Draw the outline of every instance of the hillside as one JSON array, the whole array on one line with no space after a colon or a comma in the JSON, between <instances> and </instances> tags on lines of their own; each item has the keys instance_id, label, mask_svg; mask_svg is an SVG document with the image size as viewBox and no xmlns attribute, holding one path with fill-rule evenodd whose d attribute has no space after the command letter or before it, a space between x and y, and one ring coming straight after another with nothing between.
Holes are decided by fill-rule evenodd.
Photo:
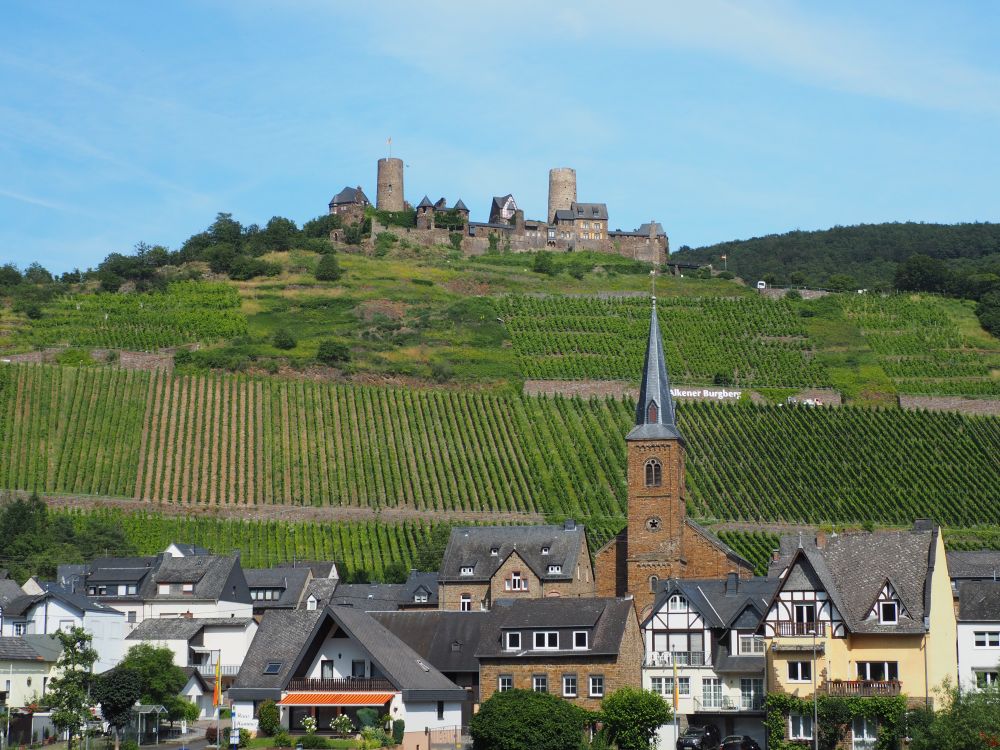
<instances>
[{"instance_id":1,"label":"hillside","mask_svg":"<svg viewBox=\"0 0 1000 750\"><path fill-rule=\"evenodd\" d=\"M924 255L945 261L956 270L1000 273L1000 224L983 223L948 225L916 223L889 223L841 227L815 231L798 231L726 242L694 249L682 248L671 257L676 260L724 267L747 280L768 279L779 285L830 286L832 277L848 277L851 288L888 289L892 287L897 265L913 255ZM720 258L727 255L725 264Z\"/></svg>"}]
</instances>

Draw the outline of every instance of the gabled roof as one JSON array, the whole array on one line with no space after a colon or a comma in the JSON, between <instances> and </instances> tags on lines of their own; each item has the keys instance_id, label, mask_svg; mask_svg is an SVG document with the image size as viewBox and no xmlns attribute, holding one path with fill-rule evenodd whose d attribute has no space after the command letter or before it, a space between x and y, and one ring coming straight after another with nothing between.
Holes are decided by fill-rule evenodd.
<instances>
[{"instance_id":1,"label":"gabled roof","mask_svg":"<svg viewBox=\"0 0 1000 750\"><path fill-rule=\"evenodd\" d=\"M354 607L364 611L392 611L398 609L403 590L404 584L368 583L364 584L340 584L336 589L328 604L344 607Z\"/></svg>"},{"instance_id":2,"label":"gabled roof","mask_svg":"<svg viewBox=\"0 0 1000 750\"><path fill-rule=\"evenodd\" d=\"M568 638L564 641L569 648L544 652L545 658L550 659L566 656L577 659L593 656L614 656L618 654L629 618L635 618L634 603L631 598L543 598L539 599L498 599L482 626L477 656L481 658L521 658L537 654L526 648L519 651L509 651L503 648L502 633L509 630L560 629L586 629L590 633L587 650L572 649L572 643ZM522 643L525 647L531 642L522 637Z\"/></svg>"},{"instance_id":3,"label":"gabled roof","mask_svg":"<svg viewBox=\"0 0 1000 750\"><path fill-rule=\"evenodd\" d=\"M438 610L419 611L373 612L373 617L439 670L446 673L461 672L478 672L479 664L476 654L482 626L489 616L487 612L465 612Z\"/></svg>"},{"instance_id":4,"label":"gabled roof","mask_svg":"<svg viewBox=\"0 0 1000 750\"><path fill-rule=\"evenodd\" d=\"M569 209L557 209L554 213L554 221L564 220L573 221L577 218L576 217L575 213Z\"/></svg>"},{"instance_id":5,"label":"gabled roof","mask_svg":"<svg viewBox=\"0 0 1000 750\"><path fill-rule=\"evenodd\" d=\"M504 208L508 200L514 201L513 195L509 193L502 196L493 196L492 201L492 206L499 210ZM515 209L516 207L516 200L515 202Z\"/></svg>"},{"instance_id":6,"label":"gabled roof","mask_svg":"<svg viewBox=\"0 0 1000 750\"><path fill-rule=\"evenodd\" d=\"M626 440L667 439L683 440L676 424L675 411L656 309L655 296L652 301L650 325L639 393L636 406L635 427L626 435ZM652 407L655 403L655 416Z\"/></svg>"},{"instance_id":7,"label":"gabled roof","mask_svg":"<svg viewBox=\"0 0 1000 750\"><path fill-rule=\"evenodd\" d=\"M929 603L926 583L931 572L931 560L937 533L936 529L913 529L904 531L851 532L830 535L819 548L814 538L804 539L800 548L797 535L782 537L778 561L771 566L771 576L805 558L836 605L849 631L860 633L913 634L925 632L924 619L928 614ZM880 624L877 618L870 618L872 606L887 579L891 581L903 607L898 624Z\"/></svg>"},{"instance_id":8,"label":"gabled roof","mask_svg":"<svg viewBox=\"0 0 1000 750\"><path fill-rule=\"evenodd\" d=\"M157 567L160 558L156 556L139 557L95 558L90 564L89 568L90 572L86 579L88 584L111 583L139 583L149 572Z\"/></svg>"},{"instance_id":9,"label":"gabled roof","mask_svg":"<svg viewBox=\"0 0 1000 750\"><path fill-rule=\"evenodd\" d=\"M436 605L438 601L438 572L422 572L411 569L407 580L403 585L403 589L400 598L400 605L413 604L415 593L426 592L428 599L427 604Z\"/></svg>"},{"instance_id":10,"label":"gabled roof","mask_svg":"<svg viewBox=\"0 0 1000 750\"><path fill-rule=\"evenodd\" d=\"M360 187L355 188L351 187L345 187L331 199L329 206L365 203L370 203Z\"/></svg>"},{"instance_id":11,"label":"gabled roof","mask_svg":"<svg viewBox=\"0 0 1000 750\"><path fill-rule=\"evenodd\" d=\"M301 606L305 606L305 602L311 597L316 599L319 608L326 606L332 599L339 584L339 580L335 578L313 578L308 584L303 603Z\"/></svg>"},{"instance_id":12,"label":"gabled roof","mask_svg":"<svg viewBox=\"0 0 1000 750\"><path fill-rule=\"evenodd\" d=\"M237 627L245 629L255 622L252 618L205 618L165 617L166 618L145 618L125 639L130 640L183 640L188 641L195 637L206 627Z\"/></svg>"},{"instance_id":13,"label":"gabled roof","mask_svg":"<svg viewBox=\"0 0 1000 750\"><path fill-rule=\"evenodd\" d=\"M680 593L699 614L710 628L732 628L749 607L755 612L758 621L764 618L779 583L777 579L758 577L742 580L731 574L727 579L670 579L661 583L661 588L655 599L651 612L643 622L643 627L657 614L666 607L669 599L674 593Z\"/></svg>"},{"instance_id":14,"label":"gabled roof","mask_svg":"<svg viewBox=\"0 0 1000 750\"><path fill-rule=\"evenodd\" d=\"M295 608L303 600L308 582L311 578L312 572L309 567L287 568L243 569L249 589L260 588L281 589L282 593L277 600L253 600L254 608Z\"/></svg>"},{"instance_id":15,"label":"gabled roof","mask_svg":"<svg viewBox=\"0 0 1000 750\"><path fill-rule=\"evenodd\" d=\"M267 689L279 694L297 671L304 669L315 638L324 638L331 628L337 627L366 652L375 666L403 695L404 700L415 697L427 700L463 700L466 692L449 680L423 658L369 614L355 608L334 606L313 611L303 610L290 611L274 610L266 612L259 629L237 676L230 693L235 699L243 692L258 694ZM281 665L275 675L264 675L264 667L273 661Z\"/></svg>"},{"instance_id":16,"label":"gabled roof","mask_svg":"<svg viewBox=\"0 0 1000 750\"><path fill-rule=\"evenodd\" d=\"M239 556L200 555L189 557L165 557L154 574L145 581L142 588L142 598L148 600L221 600L227 593L225 589L227 583L239 567ZM188 594L181 593L160 594L157 587L159 583L178 584L190 583L194 585L193 593Z\"/></svg>"},{"instance_id":17,"label":"gabled roof","mask_svg":"<svg viewBox=\"0 0 1000 750\"><path fill-rule=\"evenodd\" d=\"M47 582L42 584L44 593L35 599L40 602L49 596L82 612L93 611L114 614L124 614L115 609L90 598L83 594L67 590L55 583Z\"/></svg>"},{"instance_id":18,"label":"gabled roof","mask_svg":"<svg viewBox=\"0 0 1000 750\"><path fill-rule=\"evenodd\" d=\"M959 602L958 621L963 622L987 622L1000 623L1000 581L966 581L961 583L958 590L959 596Z\"/></svg>"},{"instance_id":19,"label":"gabled roof","mask_svg":"<svg viewBox=\"0 0 1000 750\"><path fill-rule=\"evenodd\" d=\"M955 579L972 579L993 580L1000 577L1000 550L978 550L976 551L947 551L946 556L950 578Z\"/></svg>"},{"instance_id":20,"label":"gabled roof","mask_svg":"<svg viewBox=\"0 0 1000 750\"><path fill-rule=\"evenodd\" d=\"M584 526L568 521L565 525L452 527L439 574L440 582L475 581L488 581L511 554L516 553L541 580L567 580L573 577L585 539ZM472 576L461 575L461 569L467 566L475 568ZM561 566L561 572L549 574L548 568L551 564ZM543 547L548 549L548 554L542 554ZM491 554L494 548L498 554Z\"/></svg>"},{"instance_id":21,"label":"gabled roof","mask_svg":"<svg viewBox=\"0 0 1000 750\"><path fill-rule=\"evenodd\" d=\"M589 219L608 220L608 215L607 207L605 203L592 203L572 202L570 210L575 219Z\"/></svg>"},{"instance_id":22,"label":"gabled roof","mask_svg":"<svg viewBox=\"0 0 1000 750\"><path fill-rule=\"evenodd\" d=\"M168 547L173 547L178 551L180 555L185 557L199 555L207 555L211 553L207 548L189 543L172 542Z\"/></svg>"},{"instance_id":23,"label":"gabled roof","mask_svg":"<svg viewBox=\"0 0 1000 750\"><path fill-rule=\"evenodd\" d=\"M61 651L61 644L55 636L47 635L31 635L29 636L7 637L0 637L0 661L56 662Z\"/></svg>"},{"instance_id":24,"label":"gabled roof","mask_svg":"<svg viewBox=\"0 0 1000 750\"><path fill-rule=\"evenodd\" d=\"M10 603L24 596L25 592L14 580L8 579L0 579L0 609L4 608Z\"/></svg>"},{"instance_id":25,"label":"gabled roof","mask_svg":"<svg viewBox=\"0 0 1000 750\"><path fill-rule=\"evenodd\" d=\"M287 561L274 565L273 568L287 569L288 568L307 568L312 571L312 576L316 578L338 578L338 573L335 562L331 561L325 561L295 560L290 562Z\"/></svg>"}]
</instances>

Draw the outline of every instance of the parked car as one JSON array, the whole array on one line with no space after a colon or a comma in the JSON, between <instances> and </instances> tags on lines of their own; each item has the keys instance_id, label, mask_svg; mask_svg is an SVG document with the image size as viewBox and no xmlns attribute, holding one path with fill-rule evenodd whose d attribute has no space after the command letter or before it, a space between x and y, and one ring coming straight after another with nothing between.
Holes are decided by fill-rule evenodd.
<instances>
[{"instance_id":1,"label":"parked car","mask_svg":"<svg viewBox=\"0 0 1000 750\"><path fill-rule=\"evenodd\" d=\"M721 736L719 730L713 725L706 725L704 726L689 726L680 737L676 744L677 750L718 750Z\"/></svg>"},{"instance_id":2,"label":"parked car","mask_svg":"<svg viewBox=\"0 0 1000 750\"><path fill-rule=\"evenodd\" d=\"M759 744L751 737L744 735L732 735L722 739L721 750L761 750Z\"/></svg>"}]
</instances>

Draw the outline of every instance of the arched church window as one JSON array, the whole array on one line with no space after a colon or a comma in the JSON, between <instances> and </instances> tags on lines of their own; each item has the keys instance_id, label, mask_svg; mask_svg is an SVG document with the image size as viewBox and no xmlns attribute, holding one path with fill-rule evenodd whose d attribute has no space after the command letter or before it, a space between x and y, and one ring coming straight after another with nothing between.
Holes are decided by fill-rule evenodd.
<instances>
[{"instance_id":1,"label":"arched church window","mask_svg":"<svg viewBox=\"0 0 1000 750\"><path fill-rule=\"evenodd\" d=\"M653 575L649 577L650 591L656 594L659 580L657 575Z\"/></svg>"},{"instance_id":2,"label":"arched church window","mask_svg":"<svg viewBox=\"0 0 1000 750\"><path fill-rule=\"evenodd\" d=\"M662 483L662 466L659 460L655 458L650 458L645 464L645 485L648 487L659 487Z\"/></svg>"},{"instance_id":3,"label":"arched church window","mask_svg":"<svg viewBox=\"0 0 1000 750\"><path fill-rule=\"evenodd\" d=\"M658 419L658 407L656 401L650 401L647 410L647 423L652 424L657 423Z\"/></svg>"}]
</instances>

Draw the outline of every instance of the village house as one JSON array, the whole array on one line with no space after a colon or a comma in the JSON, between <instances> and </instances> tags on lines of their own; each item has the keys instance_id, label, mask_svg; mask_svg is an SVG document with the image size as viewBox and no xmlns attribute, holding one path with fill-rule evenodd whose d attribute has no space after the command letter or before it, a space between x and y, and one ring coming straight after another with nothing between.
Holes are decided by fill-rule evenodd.
<instances>
[{"instance_id":1,"label":"village house","mask_svg":"<svg viewBox=\"0 0 1000 750\"><path fill-rule=\"evenodd\" d=\"M0 636L0 695L2 699L1 703L9 709L22 708L38 702L45 696L48 685L53 677L58 676L56 664L62 651L61 645L57 638L51 635L36 634L19 636Z\"/></svg>"},{"instance_id":2,"label":"village house","mask_svg":"<svg viewBox=\"0 0 1000 750\"><path fill-rule=\"evenodd\" d=\"M147 643L154 646L169 648L174 656L174 662L177 666L196 669L202 676L214 678L217 674L222 678L232 678L237 674L258 629L257 622L251 617L229 617L221 618L199 617L164 617L146 619L129 634L126 640L129 647L138 643Z\"/></svg>"},{"instance_id":3,"label":"village house","mask_svg":"<svg viewBox=\"0 0 1000 750\"><path fill-rule=\"evenodd\" d=\"M960 585L958 593L957 632L958 652L959 686L965 690L978 689L992 685L1000 684L1000 580L966 581Z\"/></svg>"}]
</instances>

